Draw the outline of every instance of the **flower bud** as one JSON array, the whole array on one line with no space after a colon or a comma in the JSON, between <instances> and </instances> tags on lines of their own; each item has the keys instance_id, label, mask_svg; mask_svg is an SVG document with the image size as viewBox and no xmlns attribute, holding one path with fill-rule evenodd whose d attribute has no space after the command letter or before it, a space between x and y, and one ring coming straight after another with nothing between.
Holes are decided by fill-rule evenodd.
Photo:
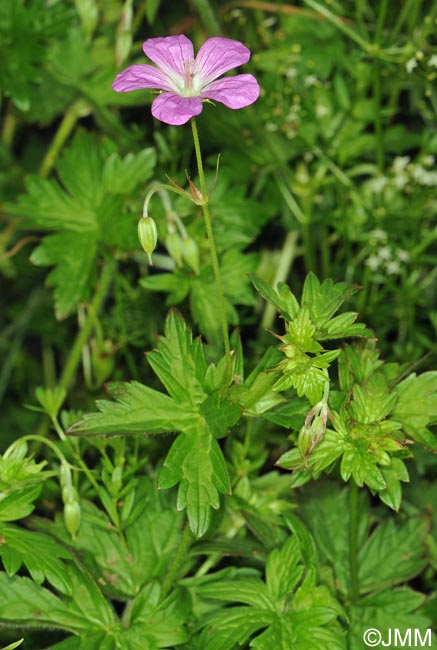
<instances>
[{"instance_id":1,"label":"flower bud","mask_svg":"<svg viewBox=\"0 0 437 650\"><path fill-rule=\"evenodd\" d=\"M67 530L74 539L80 527L81 519L81 512L80 505L78 501L68 501L64 506L64 522Z\"/></svg>"},{"instance_id":2,"label":"flower bud","mask_svg":"<svg viewBox=\"0 0 437 650\"><path fill-rule=\"evenodd\" d=\"M326 429L326 420L320 415L316 415L310 425L304 425L300 430L297 442L298 449L304 458L308 457L319 443L323 437Z\"/></svg>"},{"instance_id":3,"label":"flower bud","mask_svg":"<svg viewBox=\"0 0 437 650\"><path fill-rule=\"evenodd\" d=\"M150 265L152 265L152 261L151 254L155 250L157 243L157 229L155 221L151 217L143 216L138 223L138 234L139 240L143 249L147 253Z\"/></svg>"}]
</instances>

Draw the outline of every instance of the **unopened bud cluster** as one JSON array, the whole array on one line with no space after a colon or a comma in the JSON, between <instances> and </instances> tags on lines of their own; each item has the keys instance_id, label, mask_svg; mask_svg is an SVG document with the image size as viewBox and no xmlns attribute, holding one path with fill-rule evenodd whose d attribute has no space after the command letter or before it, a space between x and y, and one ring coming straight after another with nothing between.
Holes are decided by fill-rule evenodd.
<instances>
[{"instance_id":1,"label":"unopened bud cluster","mask_svg":"<svg viewBox=\"0 0 437 650\"><path fill-rule=\"evenodd\" d=\"M305 459L309 456L322 439L326 430L328 411L328 407L326 401L322 400L316 404L307 415L304 426L300 430L297 441L297 446L300 452Z\"/></svg>"}]
</instances>

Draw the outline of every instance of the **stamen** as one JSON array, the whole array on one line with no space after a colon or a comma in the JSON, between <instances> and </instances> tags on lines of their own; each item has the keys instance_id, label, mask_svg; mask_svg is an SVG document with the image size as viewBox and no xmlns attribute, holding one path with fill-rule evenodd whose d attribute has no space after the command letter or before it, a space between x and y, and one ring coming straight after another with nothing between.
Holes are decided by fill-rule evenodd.
<instances>
[{"instance_id":1,"label":"stamen","mask_svg":"<svg viewBox=\"0 0 437 650\"><path fill-rule=\"evenodd\" d=\"M185 91L191 91L193 86L194 70L194 60L186 60L184 62L185 84Z\"/></svg>"}]
</instances>

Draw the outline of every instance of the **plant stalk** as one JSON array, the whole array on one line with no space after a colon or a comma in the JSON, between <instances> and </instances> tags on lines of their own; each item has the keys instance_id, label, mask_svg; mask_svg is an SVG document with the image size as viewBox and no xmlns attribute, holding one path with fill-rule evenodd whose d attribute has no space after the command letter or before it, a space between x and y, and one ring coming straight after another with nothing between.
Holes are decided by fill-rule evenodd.
<instances>
[{"instance_id":1,"label":"plant stalk","mask_svg":"<svg viewBox=\"0 0 437 650\"><path fill-rule=\"evenodd\" d=\"M84 100L80 99L70 106L63 118L58 128L51 144L42 162L38 172L39 176L46 178L52 169L61 150L76 124L79 118L88 114L91 110L89 106Z\"/></svg>"},{"instance_id":2,"label":"plant stalk","mask_svg":"<svg viewBox=\"0 0 437 650\"><path fill-rule=\"evenodd\" d=\"M210 250L212 264L219 300L221 326L222 330L226 361L226 385L230 384L232 373L232 364L228 326L223 288L220 272L217 251L212 227L212 223L208 203L208 197L206 189L202 159L197 127L194 116L191 121L194 145L195 149L202 200L202 208Z\"/></svg>"}]
</instances>

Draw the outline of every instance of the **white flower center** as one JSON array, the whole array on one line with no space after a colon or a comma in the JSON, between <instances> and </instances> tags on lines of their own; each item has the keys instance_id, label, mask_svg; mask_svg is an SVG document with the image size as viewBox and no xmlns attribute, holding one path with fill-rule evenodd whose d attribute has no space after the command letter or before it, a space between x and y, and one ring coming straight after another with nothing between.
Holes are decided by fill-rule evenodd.
<instances>
[{"instance_id":1,"label":"white flower center","mask_svg":"<svg viewBox=\"0 0 437 650\"><path fill-rule=\"evenodd\" d=\"M175 92L183 97L194 97L199 95L202 87L200 78L199 77L195 70L195 60L189 59L190 60L185 60L183 64L184 70L183 76L178 75L178 77L172 79Z\"/></svg>"}]
</instances>

